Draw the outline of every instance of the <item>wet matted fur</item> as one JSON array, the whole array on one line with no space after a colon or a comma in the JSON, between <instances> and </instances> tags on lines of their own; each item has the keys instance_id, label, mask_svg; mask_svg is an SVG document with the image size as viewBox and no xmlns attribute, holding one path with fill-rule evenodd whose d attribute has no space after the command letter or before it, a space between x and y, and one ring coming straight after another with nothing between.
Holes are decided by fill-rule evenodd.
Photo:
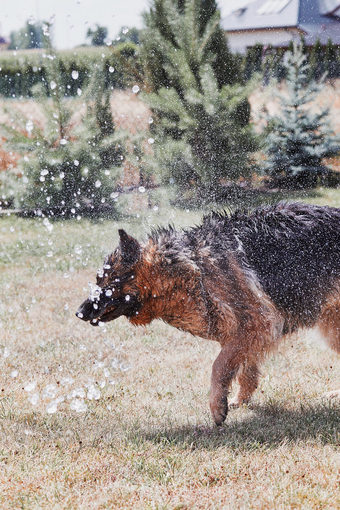
<instances>
[{"instance_id":1,"label":"wet matted fur","mask_svg":"<svg viewBox=\"0 0 340 510\"><path fill-rule=\"evenodd\" d=\"M212 367L210 406L215 423L219 425L225 420L228 408L227 395L233 378L237 376L240 389L233 404L238 405L249 400L258 383L259 365L266 354L275 348L282 337L300 328L318 326L333 349L340 353L340 209L293 203L281 203L245 212L238 211L231 215L212 213L205 217L201 225L187 230L177 230L171 227L158 229L142 244L122 230L119 231L120 245L105 261L103 269L97 274L97 287L90 297L78 309L77 316L96 325L100 321L107 322L124 314L134 325L145 325L156 319L161 319L176 327L201 337L220 342L221 350Z\"/></svg>"}]
</instances>

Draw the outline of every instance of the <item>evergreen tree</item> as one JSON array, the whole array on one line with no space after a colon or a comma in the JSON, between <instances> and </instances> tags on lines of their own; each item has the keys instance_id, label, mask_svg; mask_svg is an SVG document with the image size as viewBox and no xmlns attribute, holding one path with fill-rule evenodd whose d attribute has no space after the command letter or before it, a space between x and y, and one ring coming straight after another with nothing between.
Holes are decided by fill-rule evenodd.
<instances>
[{"instance_id":1,"label":"evergreen tree","mask_svg":"<svg viewBox=\"0 0 340 510\"><path fill-rule=\"evenodd\" d=\"M146 17L147 27L146 40L153 38L158 49L154 70L154 87L157 91L144 96L154 113L155 121L152 127L155 139L153 164L155 169L161 169L164 180L189 188L193 186L204 187L214 193L219 186L222 180L235 179L250 172L249 153L255 150L256 142L249 123L250 109L244 90L235 85L221 85L222 81L227 81L225 71L219 73L215 66L217 54L213 53L216 29L219 33L219 14L215 7L215 2L204 2L196 0L188 0L174 4L169 0L155 0L154 6ZM202 18L203 7L210 7L209 12Z\"/></svg>"},{"instance_id":2,"label":"evergreen tree","mask_svg":"<svg viewBox=\"0 0 340 510\"><path fill-rule=\"evenodd\" d=\"M278 95L281 106L281 111L279 115L274 117L267 117L269 134L267 138L267 160L265 164L265 171L279 182L283 180L294 187L306 187L315 186L318 181L318 177L328 172L328 168L323 164L323 158L335 156L340 150L339 141L331 130L327 121L328 109L325 108L318 112L314 112L311 106L323 84L315 81L310 81L310 67L307 63L307 58L296 44L292 53L287 51L284 63L286 73L287 95L283 94Z\"/></svg>"},{"instance_id":3,"label":"evergreen tree","mask_svg":"<svg viewBox=\"0 0 340 510\"><path fill-rule=\"evenodd\" d=\"M263 54L263 45L258 43L248 49L246 54L245 61L245 71L244 69L245 80L249 80L254 73L260 73L262 70L263 64L262 66Z\"/></svg>"},{"instance_id":4,"label":"evergreen tree","mask_svg":"<svg viewBox=\"0 0 340 510\"><path fill-rule=\"evenodd\" d=\"M136 45L140 44L140 30L135 27L122 27L119 32L116 38L112 41L112 45L115 45L123 43L130 42Z\"/></svg>"},{"instance_id":5,"label":"evergreen tree","mask_svg":"<svg viewBox=\"0 0 340 510\"><path fill-rule=\"evenodd\" d=\"M340 73L339 74L340 68L339 63L337 60L337 46L329 39L325 48L325 61L327 76L329 79L333 79L338 77Z\"/></svg>"},{"instance_id":6,"label":"evergreen tree","mask_svg":"<svg viewBox=\"0 0 340 510\"><path fill-rule=\"evenodd\" d=\"M148 88L153 91L157 91L160 87L175 87L180 93L180 85L172 72L174 51L180 52L195 79L199 82L199 68L202 62L210 62L219 87L228 84L233 84L240 80L241 72L238 66L238 61L229 50L224 32L220 26L220 15L215 0L154 0L149 12L144 13L144 19L146 28L142 36L142 49Z\"/></svg>"},{"instance_id":7,"label":"evergreen tree","mask_svg":"<svg viewBox=\"0 0 340 510\"><path fill-rule=\"evenodd\" d=\"M27 21L24 27L17 31L10 32L10 40L9 49L15 50L19 49L23 49L44 48L44 25L48 26L48 24L38 22L34 23L29 21Z\"/></svg>"},{"instance_id":8,"label":"evergreen tree","mask_svg":"<svg viewBox=\"0 0 340 510\"><path fill-rule=\"evenodd\" d=\"M53 58L48 69L48 79L46 85L35 87L34 97L41 105L46 118L43 126L35 125L30 120L17 118L17 124L10 127L2 126L9 144L16 152L22 153L24 157L21 162L21 168L26 185L19 205L26 209L40 209L54 215L98 214L104 209L114 212L115 206L110 196L116 188L119 169L122 163L124 151L121 138L116 134L109 101L109 92L105 89L104 72L99 67L95 72L85 97L86 103L86 111L80 123L75 127L71 120L71 110L62 94L61 82L57 59Z\"/></svg>"},{"instance_id":9,"label":"evergreen tree","mask_svg":"<svg viewBox=\"0 0 340 510\"><path fill-rule=\"evenodd\" d=\"M309 61L309 78L312 80L320 80L323 76L326 70L324 55L325 56L324 50L321 44L320 39L317 39L311 50Z\"/></svg>"},{"instance_id":10,"label":"evergreen tree","mask_svg":"<svg viewBox=\"0 0 340 510\"><path fill-rule=\"evenodd\" d=\"M95 28L88 28L86 35L86 39L90 39L92 47L93 46L101 46L105 45L105 42L108 35L108 30L106 27L96 24Z\"/></svg>"}]
</instances>

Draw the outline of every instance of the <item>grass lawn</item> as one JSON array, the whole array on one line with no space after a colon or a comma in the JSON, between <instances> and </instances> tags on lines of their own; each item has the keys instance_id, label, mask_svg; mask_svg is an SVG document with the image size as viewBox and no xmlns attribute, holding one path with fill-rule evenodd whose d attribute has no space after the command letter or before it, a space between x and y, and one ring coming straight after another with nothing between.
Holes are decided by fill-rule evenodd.
<instances>
[{"instance_id":1,"label":"grass lawn","mask_svg":"<svg viewBox=\"0 0 340 510\"><path fill-rule=\"evenodd\" d=\"M230 412L225 426L219 429L213 426L208 405L208 396L211 365L219 350L218 345L178 331L158 321L145 328L133 328L124 317L101 328L92 328L75 317L76 308L88 294L87 282L93 281L104 256L116 246L118 225L142 239L151 226L173 222L178 226L186 226L200 221L201 212L170 209L161 199L158 210L136 210L128 221L68 221L51 223L14 217L0 217L0 508L50 508L243 509L323 509L339 508L339 403L322 397L323 393L340 387L340 362L336 355L321 344L312 342L312 333L287 341L263 366L263 376L252 405ZM340 190L320 189L304 199L308 202L340 206ZM72 408L81 392L86 392L86 412L78 412Z\"/></svg>"}]
</instances>

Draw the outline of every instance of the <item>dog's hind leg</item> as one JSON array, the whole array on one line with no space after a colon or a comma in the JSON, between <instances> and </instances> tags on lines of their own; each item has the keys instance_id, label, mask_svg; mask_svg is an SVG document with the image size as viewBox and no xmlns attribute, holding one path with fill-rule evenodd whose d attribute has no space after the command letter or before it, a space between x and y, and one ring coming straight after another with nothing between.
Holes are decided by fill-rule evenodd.
<instances>
[{"instance_id":1,"label":"dog's hind leg","mask_svg":"<svg viewBox=\"0 0 340 510\"><path fill-rule=\"evenodd\" d=\"M237 381L239 385L238 391L235 397L231 400L229 404L229 408L236 408L244 404L249 402L253 393L256 389L258 385L259 377L260 373L257 365L254 361L254 363L245 362L241 366L237 375Z\"/></svg>"},{"instance_id":2,"label":"dog's hind leg","mask_svg":"<svg viewBox=\"0 0 340 510\"><path fill-rule=\"evenodd\" d=\"M228 396L229 390L232 380L238 372L240 366L243 361L240 357L240 350L232 346L228 345L223 347L220 353L213 364L211 380L210 403L211 412L216 425L220 425L225 421L228 410Z\"/></svg>"},{"instance_id":3,"label":"dog's hind leg","mask_svg":"<svg viewBox=\"0 0 340 510\"><path fill-rule=\"evenodd\" d=\"M322 310L319 320L317 324L322 335L325 339L329 346L339 354L340 354L340 286L339 284L337 291L330 296ZM325 396L329 398L340 398L340 389L326 393Z\"/></svg>"},{"instance_id":4,"label":"dog's hind leg","mask_svg":"<svg viewBox=\"0 0 340 510\"><path fill-rule=\"evenodd\" d=\"M317 325L319 327L320 331L330 347L334 350L340 355L340 282L339 286L336 292L333 293L326 302L322 309Z\"/></svg>"}]
</instances>

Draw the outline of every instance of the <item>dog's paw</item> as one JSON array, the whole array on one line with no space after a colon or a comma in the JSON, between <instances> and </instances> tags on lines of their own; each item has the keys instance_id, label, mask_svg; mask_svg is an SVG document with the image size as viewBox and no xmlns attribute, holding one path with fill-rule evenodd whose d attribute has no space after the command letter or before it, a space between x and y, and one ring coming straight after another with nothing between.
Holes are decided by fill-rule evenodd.
<instances>
[{"instance_id":1,"label":"dog's paw","mask_svg":"<svg viewBox=\"0 0 340 510\"><path fill-rule=\"evenodd\" d=\"M227 398L223 398L217 403L211 403L210 406L211 412L216 425L221 426L225 420L227 416L228 408L228 403Z\"/></svg>"}]
</instances>

